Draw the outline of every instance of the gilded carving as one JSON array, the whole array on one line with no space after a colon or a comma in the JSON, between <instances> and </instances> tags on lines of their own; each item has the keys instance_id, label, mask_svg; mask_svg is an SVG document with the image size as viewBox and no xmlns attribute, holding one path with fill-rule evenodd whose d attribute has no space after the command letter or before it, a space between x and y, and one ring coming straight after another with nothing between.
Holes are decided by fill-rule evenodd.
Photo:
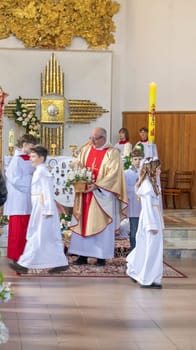
<instances>
[{"instance_id":1,"label":"gilded carving","mask_svg":"<svg viewBox=\"0 0 196 350\"><path fill-rule=\"evenodd\" d=\"M0 39L4 39L12 35L23 42L25 47L31 47L55 49L60 49L70 46L74 37L80 37L86 40L90 48L106 48L115 42L113 33L115 32L115 25L112 18L120 9L120 3L110 0L21 0L0 0Z\"/></svg>"}]
</instances>

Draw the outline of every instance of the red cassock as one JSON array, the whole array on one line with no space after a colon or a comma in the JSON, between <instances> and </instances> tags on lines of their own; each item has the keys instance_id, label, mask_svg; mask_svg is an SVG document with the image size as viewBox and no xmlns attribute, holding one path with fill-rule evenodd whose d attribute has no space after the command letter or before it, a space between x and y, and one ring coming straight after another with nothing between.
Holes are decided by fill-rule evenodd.
<instances>
[{"instance_id":1,"label":"red cassock","mask_svg":"<svg viewBox=\"0 0 196 350\"><path fill-rule=\"evenodd\" d=\"M17 152L20 154L18 154L13 157L6 170L8 197L6 202L4 206L4 214L9 216L8 235L8 239L7 258L17 261L23 252L26 242L26 233L31 211L31 184L33 169L28 155Z\"/></svg>"}]
</instances>

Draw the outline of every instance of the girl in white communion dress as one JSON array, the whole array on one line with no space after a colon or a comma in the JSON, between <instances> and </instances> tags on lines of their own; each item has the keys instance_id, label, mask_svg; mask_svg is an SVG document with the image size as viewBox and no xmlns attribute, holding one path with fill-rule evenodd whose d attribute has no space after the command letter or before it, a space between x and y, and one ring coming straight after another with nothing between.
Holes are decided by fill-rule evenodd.
<instances>
[{"instance_id":1,"label":"girl in white communion dress","mask_svg":"<svg viewBox=\"0 0 196 350\"><path fill-rule=\"evenodd\" d=\"M139 179L136 185L136 193L141 202L141 210L138 228L136 235L136 246L126 258L127 264L127 275L131 278L134 283L139 282L141 288L162 288L161 284L163 272L163 230L164 226L161 207L160 206L160 198L161 192L157 182L161 172L160 167L161 164L159 159L154 159L150 158L145 160L142 166Z\"/></svg>"}]
</instances>

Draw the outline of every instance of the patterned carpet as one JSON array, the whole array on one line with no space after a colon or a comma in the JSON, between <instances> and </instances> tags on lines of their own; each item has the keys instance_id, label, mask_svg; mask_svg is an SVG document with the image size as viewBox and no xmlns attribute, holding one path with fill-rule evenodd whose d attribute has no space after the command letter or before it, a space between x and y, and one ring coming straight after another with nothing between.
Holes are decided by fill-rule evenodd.
<instances>
[{"instance_id":1,"label":"patterned carpet","mask_svg":"<svg viewBox=\"0 0 196 350\"><path fill-rule=\"evenodd\" d=\"M103 277L110 278L120 278L127 277L126 272L126 257L129 252L129 240L117 240L115 246L115 258L107 261L106 265L101 267L95 265L97 259L91 258L88 259L88 264L79 266L74 265L74 261L78 258L75 256L68 256L69 264L69 269L63 272L54 274L49 274L47 269L41 270L29 270L27 274L21 274L21 276L36 277L34 276L45 277L94 277L101 278L99 277L105 278ZM182 273L176 269L165 262L164 263L164 271L163 278L185 278L186 276Z\"/></svg>"}]
</instances>

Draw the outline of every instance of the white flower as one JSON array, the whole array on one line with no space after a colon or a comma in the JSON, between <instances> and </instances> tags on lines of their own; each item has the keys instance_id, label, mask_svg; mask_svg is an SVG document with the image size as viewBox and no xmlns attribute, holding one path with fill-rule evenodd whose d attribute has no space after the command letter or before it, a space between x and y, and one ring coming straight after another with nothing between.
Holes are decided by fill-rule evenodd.
<instances>
[{"instance_id":1,"label":"white flower","mask_svg":"<svg viewBox=\"0 0 196 350\"><path fill-rule=\"evenodd\" d=\"M86 169L87 168L74 167L76 168L72 168L69 172L67 172L65 179L66 183L66 187L68 187L73 183L77 182L81 180L85 181L89 183L92 183L94 178L94 176L90 168Z\"/></svg>"},{"instance_id":2,"label":"white flower","mask_svg":"<svg viewBox=\"0 0 196 350\"><path fill-rule=\"evenodd\" d=\"M35 115L33 111L29 110L28 109L23 100L20 96L17 100L16 98L16 108L17 108L14 112L15 119L18 124L22 126L26 129L26 133L31 133L29 132L34 131L35 136L39 137L40 136L38 131L40 124L39 120L38 119Z\"/></svg>"}]
</instances>

